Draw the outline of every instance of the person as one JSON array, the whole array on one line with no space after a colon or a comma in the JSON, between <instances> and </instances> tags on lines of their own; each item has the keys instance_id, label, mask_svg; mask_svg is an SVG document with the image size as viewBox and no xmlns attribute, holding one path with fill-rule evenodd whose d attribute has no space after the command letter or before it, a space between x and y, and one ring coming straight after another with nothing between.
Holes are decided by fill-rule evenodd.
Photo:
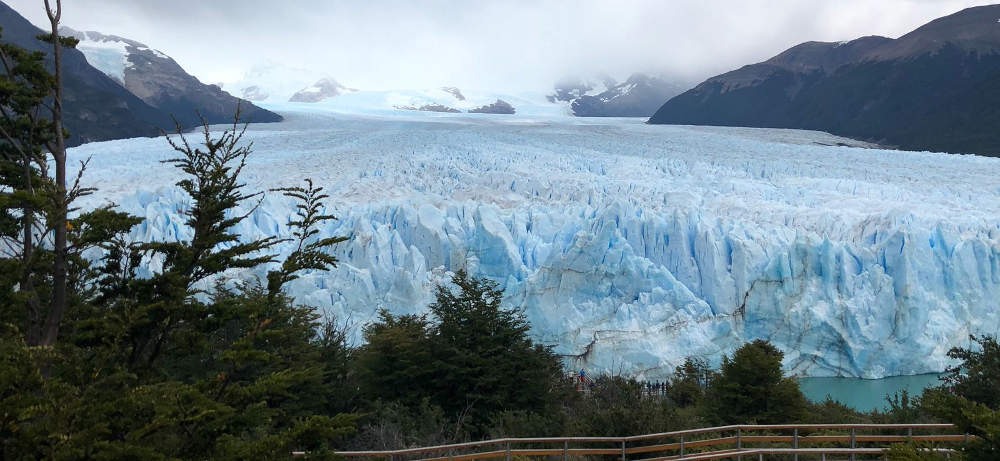
<instances>
[{"instance_id":1,"label":"person","mask_svg":"<svg viewBox=\"0 0 1000 461\"><path fill-rule=\"evenodd\" d=\"M585 383L585 370L583 369L581 369L579 373L579 380L581 384Z\"/></svg>"}]
</instances>

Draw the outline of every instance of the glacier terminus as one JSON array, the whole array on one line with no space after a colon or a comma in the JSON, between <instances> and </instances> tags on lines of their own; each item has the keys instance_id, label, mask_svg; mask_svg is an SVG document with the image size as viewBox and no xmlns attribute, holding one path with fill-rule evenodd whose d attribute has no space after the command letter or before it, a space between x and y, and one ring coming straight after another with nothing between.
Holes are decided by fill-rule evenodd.
<instances>
[{"instance_id":1,"label":"glacier terminus","mask_svg":"<svg viewBox=\"0 0 1000 461\"><path fill-rule=\"evenodd\" d=\"M846 376L870 378L943 371L950 346L967 346L969 334L1000 333L1000 159L884 149L819 132L769 129L646 125L640 118L579 119L520 106L517 115L446 114L383 110L346 112L333 105L267 105L286 117L284 122L249 126L255 152L243 177L252 191L294 185L309 177L331 193L330 212L340 217L323 231L351 238L335 250L341 266L330 272L307 273L289 286L296 300L359 326L371 320L382 307L396 313L423 313L433 298L433 287L459 268L500 282L508 306L524 309L533 327L532 335L566 358L567 366L653 378L665 376L687 357L702 357L713 363L746 341L765 337L785 352L785 372L803 376ZM84 179L124 210L147 218L133 233L136 240L189 239L184 223L187 197L174 186L178 172L161 162L172 154L164 139L138 138L87 144L70 150L70 164L91 157ZM236 232L248 238L289 234L286 223L294 210L279 194L270 194ZM263 273L231 273L230 279L250 279ZM103 204L92 197L85 207Z\"/></svg>"}]
</instances>

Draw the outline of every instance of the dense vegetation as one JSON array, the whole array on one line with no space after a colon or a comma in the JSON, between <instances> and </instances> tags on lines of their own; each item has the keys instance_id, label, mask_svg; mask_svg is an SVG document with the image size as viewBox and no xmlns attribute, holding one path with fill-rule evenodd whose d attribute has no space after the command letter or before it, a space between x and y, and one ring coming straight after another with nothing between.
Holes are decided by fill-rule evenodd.
<instances>
[{"instance_id":1,"label":"dense vegetation","mask_svg":"<svg viewBox=\"0 0 1000 461\"><path fill-rule=\"evenodd\" d=\"M323 190L307 180L302 186L273 190L299 203L289 225L293 234L248 241L231 230L252 212L262 192L247 191L239 176L253 151L238 123L215 135L206 126L196 144L183 135L168 139L178 155L166 161L184 173L177 186L191 198L186 214L191 238L174 242L133 242L128 232L143 220L110 207L75 211L73 201L95 191L51 172L51 162L65 174L65 153L58 111L40 118L41 107L59 107L58 77L47 74L42 55L5 45L0 50L4 72L0 77L0 236L5 251L0 255L0 458L7 460L55 459L283 459L302 449L313 459L333 458L335 448L386 449L503 436L582 435L629 435L732 423L790 423L951 421L980 438L967 446L968 459L991 459L998 449L1000 350L994 338L976 338L979 348L951 351L961 365L951 370L943 385L919 399L895 395L887 413L860 414L834 402L808 404L794 380L781 375L782 352L764 340L745 344L715 370L695 358L676 368L663 398L650 398L644 384L622 376L601 376L582 393L549 347L533 342L524 313L502 307L503 294L495 283L457 271L449 283L439 286L431 306L413 306L425 315L396 315L383 311L378 321L363 327L364 345L350 345L348 326L297 303L281 289L303 271L337 270L329 250L344 238L320 235L321 224L336 218L325 211ZM262 280L239 281L225 275L252 268L267 270ZM925 456L916 446L899 447L898 459ZM73 44L54 35L46 37L56 48ZM281 260L275 252L280 243L294 250Z\"/></svg>"}]
</instances>

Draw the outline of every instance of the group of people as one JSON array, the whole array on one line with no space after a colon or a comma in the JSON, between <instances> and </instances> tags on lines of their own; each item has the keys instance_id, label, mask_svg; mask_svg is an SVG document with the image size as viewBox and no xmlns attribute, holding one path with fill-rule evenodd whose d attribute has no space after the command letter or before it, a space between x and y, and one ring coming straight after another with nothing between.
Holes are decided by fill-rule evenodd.
<instances>
[{"instance_id":1,"label":"group of people","mask_svg":"<svg viewBox=\"0 0 1000 461\"><path fill-rule=\"evenodd\" d=\"M638 381L639 388L644 396L657 397L662 397L667 395L668 389L668 382L664 381ZM582 369L577 373L570 373L570 376L574 382L575 386L578 391L588 391L593 390L595 384L599 384L605 377L599 376L596 380L587 378L586 370Z\"/></svg>"},{"instance_id":2,"label":"group of people","mask_svg":"<svg viewBox=\"0 0 1000 461\"><path fill-rule=\"evenodd\" d=\"M667 395L668 386L667 382L654 381L654 382L645 381L647 382L640 382L640 385L643 390L645 395L650 396L657 396L661 397Z\"/></svg>"}]
</instances>

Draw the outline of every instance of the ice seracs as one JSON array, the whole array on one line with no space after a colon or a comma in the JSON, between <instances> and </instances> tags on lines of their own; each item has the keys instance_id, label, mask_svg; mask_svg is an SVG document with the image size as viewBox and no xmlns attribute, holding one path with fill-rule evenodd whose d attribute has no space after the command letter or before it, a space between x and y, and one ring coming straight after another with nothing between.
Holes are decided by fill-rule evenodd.
<instances>
[{"instance_id":1,"label":"ice seracs","mask_svg":"<svg viewBox=\"0 0 1000 461\"><path fill-rule=\"evenodd\" d=\"M250 126L256 151L243 179L255 190L295 184L308 176L332 193L331 211L341 219L322 231L351 238L335 250L342 265L332 272L307 273L289 286L297 301L363 325L382 307L398 313L424 312L436 285L460 268L497 280L505 291L505 305L525 309L537 339L552 344L572 367L661 378L690 355L717 361L744 341L766 337L786 352L786 371L801 375L874 377L940 371L948 364L947 348L966 344L968 336L1000 330L1000 186L999 159L833 146L855 142L815 131L645 125L639 120L517 115L489 117L390 110L356 116L327 110L326 105L372 95L350 94L318 104L287 106L283 125ZM181 213L187 200L174 186L176 171L157 162L172 154L159 138L89 144L71 151L72 160L93 157L85 178L107 198L148 219L133 232L138 240L190 238ZM285 232L293 204L270 196L236 232L251 238ZM249 280L264 273L233 273L226 276Z\"/></svg>"}]
</instances>

